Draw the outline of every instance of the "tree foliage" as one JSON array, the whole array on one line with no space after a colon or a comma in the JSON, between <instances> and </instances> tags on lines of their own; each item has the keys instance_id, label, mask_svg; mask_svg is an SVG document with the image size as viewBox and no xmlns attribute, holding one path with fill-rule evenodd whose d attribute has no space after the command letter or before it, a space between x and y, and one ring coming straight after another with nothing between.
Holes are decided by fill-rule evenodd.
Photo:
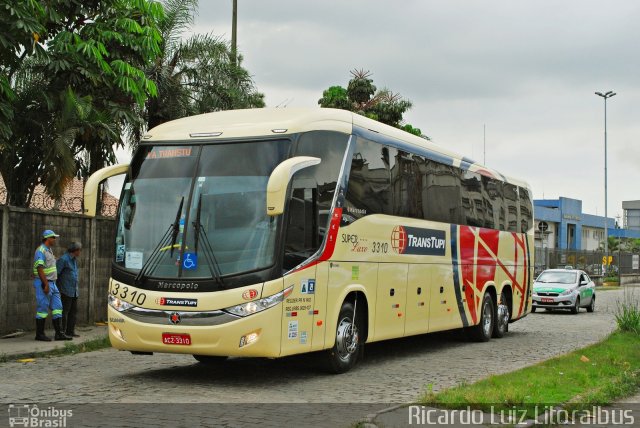
<instances>
[{"instance_id":1,"label":"tree foliage","mask_svg":"<svg viewBox=\"0 0 640 428\"><path fill-rule=\"evenodd\" d=\"M421 130L403 122L403 114L412 107L412 103L408 100L386 88L378 90L374 84L369 71L355 69L350 72L352 77L348 83L347 88L340 86L332 86L323 92L323 97L317 102L321 107L342 109L351 111L422 137L429 139L422 134Z\"/></svg>"},{"instance_id":2,"label":"tree foliage","mask_svg":"<svg viewBox=\"0 0 640 428\"><path fill-rule=\"evenodd\" d=\"M0 172L7 188L9 203L21 206L26 205L36 185L43 184L51 196L59 196L67 181L78 172L84 176L114 161L113 145L123 145L120 135L125 127L137 125L140 121L138 112L148 98L157 95L156 84L143 72L160 55L162 38L157 24L164 17L162 6L156 2L145 0L74 0L20 1L0 0L0 44L2 48L0 57Z\"/></svg>"},{"instance_id":3,"label":"tree foliage","mask_svg":"<svg viewBox=\"0 0 640 428\"><path fill-rule=\"evenodd\" d=\"M247 70L241 66L241 57L234 63L231 57L231 48L228 42L211 34L197 34L185 39L184 35L191 30L198 5L198 0L164 0L165 16L160 22L160 28L163 39L161 53L146 71L148 76L158 84L158 98L148 99L145 112L147 128L151 128L167 121L182 117L208 112L241 108L264 107L264 95L256 91L252 79Z\"/></svg>"},{"instance_id":4,"label":"tree foliage","mask_svg":"<svg viewBox=\"0 0 640 428\"><path fill-rule=\"evenodd\" d=\"M627 252L640 253L640 239L634 238L620 238L613 236L608 236L607 242L608 244L608 249L611 253L620 251ZM601 241L599 247L600 250L604 250L604 241Z\"/></svg>"},{"instance_id":5,"label":"tree foliage","mask_svg":"<svg viewBox=\"0 0 640 428\"><path fill-rule=\"evenodd\" d=\"M124 147L124 138L137 137L143 130L168 120L199 113L226 109L264 106L264 96L256 90L248 71L230 61L230 48L227 42L210 34L182 38L191 29L198 0L166 0L162 3L150 0L0 0L0 171L7 190L9 204L27 207L35 186L42 184L51 197L59 197L70 179L76 176L85 177L102 167L115 162L114 147Z\"/></svg>"}]
</instances>

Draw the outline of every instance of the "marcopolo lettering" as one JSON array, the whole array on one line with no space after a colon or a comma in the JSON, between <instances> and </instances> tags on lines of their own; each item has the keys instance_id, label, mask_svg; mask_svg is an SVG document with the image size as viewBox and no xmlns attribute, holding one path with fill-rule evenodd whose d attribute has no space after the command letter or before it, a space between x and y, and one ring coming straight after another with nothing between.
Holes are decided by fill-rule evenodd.
<instances>
[{"instance_id":1,"label":"marcopolo lettering","mask_svg":"<svg viewBox=\"0 0 640 428\"><path fill-rule=\"evenodd\" d=\"M401 254L424 255L429 255L444 256L446 252L446 235L445 231L428 229L423 229L404 226L397 226L392 233L392 247L396 253Z\"/></svg>"}]
</instances>

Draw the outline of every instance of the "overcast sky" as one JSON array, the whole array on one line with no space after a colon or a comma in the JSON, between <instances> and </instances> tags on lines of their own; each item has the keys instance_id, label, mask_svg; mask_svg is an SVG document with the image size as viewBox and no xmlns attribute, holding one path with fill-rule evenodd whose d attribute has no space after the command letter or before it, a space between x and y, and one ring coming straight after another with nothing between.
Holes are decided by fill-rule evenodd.
<instances>
[{"instance_id":1,"label":"overcast sky","mask_svg":"<svg viewBox=\"0 0 640 428\"><path fill-rule=\"evenodd\" d=\"M609 216L622 215L621 201L640 199L640 56L637 49L640 38L640 3L636 0L621 1L501 0L348 0L301 1L297 0L238 0L238 47L259 90L266 95L267 106L315 107L325 88L334 85L346 86L353 68L370 70L375 84L399 93L414 102L405 119L431 137L436 144L483 162L483 128L486 124L486 164L504 173L526 180L532 186L535 198L570 197L583 200L583 212L604 215L604 101L593 92L613 90L618 94L608 101ZM195 31L231 38L231 0L201 0Z\"/></svg>"}]
</instances>

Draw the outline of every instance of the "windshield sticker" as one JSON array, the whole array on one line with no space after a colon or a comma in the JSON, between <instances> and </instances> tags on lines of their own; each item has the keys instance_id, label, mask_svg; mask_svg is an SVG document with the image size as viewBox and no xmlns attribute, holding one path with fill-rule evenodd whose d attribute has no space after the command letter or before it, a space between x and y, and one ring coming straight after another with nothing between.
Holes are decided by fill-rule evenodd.
<instances>
[{"instance_id":1,"label":"windshield sticker","mask_svg":"<svg viewBox=\"0 0 640 428\"><path fill-rule=\"evenodd\" d=\"M182 262L182 265L183 269L188 270L193 270L197 269L198 263L198 257L196 253L188 252L184 254L184 258Z\"/></svg>"},{"instance_id":2,"label":"windshield sticker","mask_svg":"<svg viewBox=\"0 0 640 428\"><path fill-rule=\"evenodd\" d=\"M116 248L116 262L120 263L124 261L125 255L125 245L117 245Z\"/></svg>"},{"instance_id":3,"label":"windshield sticker","mask_svg":"<svg viewBox=\"0 0 640 428\"><path fill-rule=\"evenodd\" d=\"M307 342L307 332L305 331L301 331L300 334L300 344L306 344Z\"/></svg>"},{"instance_id":4,"label":"windshield sticker","mask_svg":"<svg viewBox=\"0 0 640 428\"><path fill-rule=\"evenodd\" d=\"M157 304L163 306L180 306L193 307L197 307L197 299L181 298L166 297L162 297L155 300Z\"/></svg>"},{"instance_id":5,"label":"windshield sticker","mask_svg":"<svg viewBox=\"0 0 640 428\"><path fill-rule=\"evenodd\" d=\"M125 257L125 267L128 269L142 269L143 265L143 252L133 251L127 251Z\"/></svg>"},{"instance_id":6,"label":"windshield sticker","mask_svg":"<svg viewBox=\"0 0 640 428\"><path fill-rule=\"evenodd\" d=\"M391 245L394 251L398 254L429 255L444 256L446 252L446 232L439 230L425 229L403 226L396 226L393 230L391 236Z\"/></svg>"},{"instance_id":7,"label":"windshield sticker","mask_svg":"<svg viewBox=\"0 0 640 428\"><path fill-rule=\"evenodd\" d=\"M162 159L173 158L190 157L192 153L192 147L188 147L186 148L154 148L147 154L146 159Z\"/></svg>"},{"instance_id":8,"label":"windshield sticker","mask_svg":"<svg viewBox=\"0 0 640 428\"><path fill-rule=\"evenodd\" d=\"M296 320L294 321L289 321L288 324L288 339L296 339L298 336L298 321Z\"/></svg>"},{"instance_id":9,"label":"windshield sticker","mask_svg":"<svg viewBox=\"0 0 640 428\"><path fill-rule=\"evenodd\" d=\"M315 292L315 279L309 279L305 280L302 280L301 287L301 293L304 294L314 294Z\"/></svg>"}]
</instances>

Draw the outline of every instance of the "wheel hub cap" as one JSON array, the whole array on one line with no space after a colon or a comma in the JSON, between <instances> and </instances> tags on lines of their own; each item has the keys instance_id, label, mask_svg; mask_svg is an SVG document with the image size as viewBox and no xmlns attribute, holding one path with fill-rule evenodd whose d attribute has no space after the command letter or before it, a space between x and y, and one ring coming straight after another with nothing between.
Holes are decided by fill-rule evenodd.
<instances>
[{"instance_id":1,"label":"wheel hub cap","mask_svg":"<svg viewBox=\"0 0 640 428\"><path fill-rule=\"evenodd\" d=\"M336 346L339 357L344 360L348 359L353 354L357 351L359 337L357 327L348 318L344 318L337 327Z\"/></svg>"}]
</instances>

